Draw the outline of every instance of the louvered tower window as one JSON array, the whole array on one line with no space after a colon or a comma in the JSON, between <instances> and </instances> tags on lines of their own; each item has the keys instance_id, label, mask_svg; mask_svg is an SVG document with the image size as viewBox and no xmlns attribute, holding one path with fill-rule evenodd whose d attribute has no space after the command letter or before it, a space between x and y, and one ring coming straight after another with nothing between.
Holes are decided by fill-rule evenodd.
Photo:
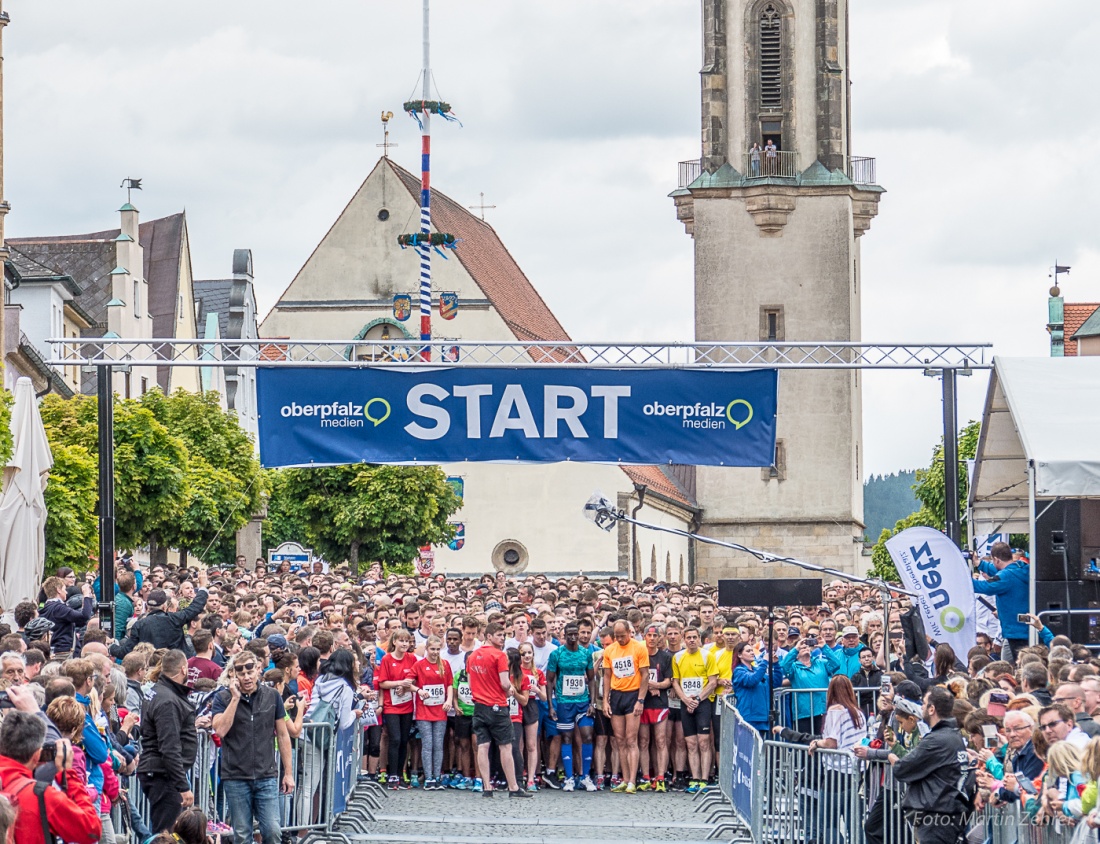
<instances>
[{"instance_id":1,"label":"louvered tower window","mask_svg":"<svg viewBox=\"0 0 1100 844\"><path fill-rule=\"evenodd\" d=\"M775 5L770 3L763 8L760 18L760 105L763 112L779 112L782 108L782 84L781 16Z\"/></svg>"}]
</instances>

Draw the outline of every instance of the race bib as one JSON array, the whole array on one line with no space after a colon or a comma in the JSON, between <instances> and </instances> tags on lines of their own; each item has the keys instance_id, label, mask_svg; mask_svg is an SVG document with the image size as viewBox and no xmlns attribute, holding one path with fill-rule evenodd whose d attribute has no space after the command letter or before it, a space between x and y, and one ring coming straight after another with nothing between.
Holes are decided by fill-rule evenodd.
<instances>
[{"instance_id":1,"label":"race bib","mask_svg":"<svg viewBox=\"0 0 1100 844\"><path fill-rule=\"evenodd\" d=\"M441 706L445 701L445 687L440 684L422 686L422 688L428 693L423 703L428 706Z\"/></svg>"},{"instance_id":2,"label":"race bib","mask_svg":"<svg viewBox=\"0 0 1100 844\"><path fill-rule=\"evenodd\" d=\"M473 705L474 702L470 686L468 682L463 682L458 685L457 692L459 701L467 705Z\"/></svg>"},{"instance_id":3,"label":"race bib","mask_svg":"<svg viewBox=\"0 0 1100 844\"><path fill-rule=\"evenodd\" d=\"M390 700L392 705L399 705L407 703L411 701L413 697L413 693L400 687L395 687L390 690Z\"/></svg>"},{"instance_id":4,"label":"race bib","mask_svg":"<svg viewBox=\"0 0 1100 844\"><path fill-rule=\"evenodd\" d=\"M518 701L515 697L510 695L508 699L510 717L518 717L520 711Z\"/></svg>"},{"instance_id":5,"label":"race bib","mask_svg":"<svg viewBox=\"0 0 1100 844\"><path fill-rule=\"evenodd\" d=\"M681 688L686 695L693 695L698 696L701 692L705 683L702 678L683 678L681 681Z\"/></svg>"},{"instance_id":6,"label":"race bib","mask_svg":"<svg viewBox=\"0 0 1100 844\"><path fill-rule=\"evenodd\" d=\"M614 676L621 679L630 677L635 674L634 661L633 657L622 657L612 660L612 668Z\"/></svg>"},{"instance_id":7,"label":"race bib","mask_svg":"<svg viewBox=\"0 0 1100 844\"><path fill-rule=\"evenodd\" d=\"M658 670L655 668L649 668L649 683L654 684L659 683L658 674Z\"/></svg>"},{"instance_id":8,"label":"race bib","mask_svg":"<svg viewBox=\"0 0 1100 844\"><path fill-rule=\"evenodd\" d=\"M679 699L673 695L669 695L669 708L678 710L681 709L681 703Z\"/></svg>"},{"instance_id":9,"label":"race bib","mask_svg":"<svg viewBox=\"0 0 1100 844\"><path fill-rule=\"evenodd\" d=\"M584 694L587 688L586 676L582 675L562 675L562 692L564 696L572 697L576 697Z\"/></svg>"}]
</instances>

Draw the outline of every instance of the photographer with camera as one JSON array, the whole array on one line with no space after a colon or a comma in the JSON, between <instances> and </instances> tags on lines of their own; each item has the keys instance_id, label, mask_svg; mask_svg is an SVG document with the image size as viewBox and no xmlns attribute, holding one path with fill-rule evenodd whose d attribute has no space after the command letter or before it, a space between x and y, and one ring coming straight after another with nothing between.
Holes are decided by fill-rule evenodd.
<instances>
[{"instance_id":1,"label":"photographer with camera","mask_svg":"<svg viewBox=\"0 0 1100 844\"><path fill-rule=\"evenodd\" d=\"M780 668L793 689L822 689L827 687L832 676L840 670L840 663L832 649L825 645L815 657L814 650L819 645L816 637L803 637L780 662ZM820 734L826 708L826 694L822 691L796 693L794 697L794 713L797 731L805 733Z\"/></svg>"},{"instance_id":2,"label":"photographer with camera","mask_svg":"<svg viewBox=\"0 0 1100 844\"><path fill-rule=\"evenodd\" d=\"M0 726L0 783L3 793L18 809L13 838L14 844L44 844L54 836L72 844L93 844L99 840L102 831L99 815L81 778L73 772L73 748L67 740L44 745L46 731L44 723L31 713L19 711L8 712ZM59 788L52 787L56 779Z\"/></svg>"},{"instance_id":3,"label":"photographer with camera","mask_svg":"<svg viewBox=\"0 0 1100 844\"><path fill-rule=\"evenodd\" d=\"M198 576L199 587L194 598L186 609L173 612L166 612L169 601L166 591L162 589L153 589L146 598L147 614L132 625L127 636L117 644L110 646L109 651L112 657L120 660L125 658L139 642L150 642L155 648L186 650L186 628L203 613L208 597L208 581L206 572L202 569Z\"/></svg>"}]
</instances>

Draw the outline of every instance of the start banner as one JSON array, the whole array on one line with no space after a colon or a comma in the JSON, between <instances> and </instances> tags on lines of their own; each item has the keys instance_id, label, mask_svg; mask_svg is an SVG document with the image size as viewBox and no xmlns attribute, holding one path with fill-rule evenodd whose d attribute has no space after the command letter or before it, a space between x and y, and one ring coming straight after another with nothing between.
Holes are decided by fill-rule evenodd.
<instances>
[{"instance_id":1,"label":"start banner","mask_svg":"<svg viewBox=\"0 0 1100 844\"><path fill-rule=\"evenodd\" d=\"M260 458L265 467L342 465L351 463L426 464L461 462L578 462L766 467L774 463L777 371L610 370L539 366L527 368L405 368L389 367L334 369L279 367L257 369Z\"/></svg>"}]
</instances>

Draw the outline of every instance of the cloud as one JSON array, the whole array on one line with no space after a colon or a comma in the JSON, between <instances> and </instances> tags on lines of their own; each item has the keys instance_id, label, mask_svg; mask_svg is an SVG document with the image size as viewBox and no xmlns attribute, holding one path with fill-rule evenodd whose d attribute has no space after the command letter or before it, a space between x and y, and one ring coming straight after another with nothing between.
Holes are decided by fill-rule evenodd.
<instances>
[{"instance_id":1,"label":"cloud","mask_svg":"<svg viewBox=\"0 0 1100 844\"><path fill-rule=\"evenodd\" d=\"M400 105L416 89L421 63L420 4L408 0L332 1L312 4L251 0L214 4L8 0L13 23L5 32L6 196L14 206L7 225L12 236L101 230L116 225L123 176L144 177L146 189L136 200L145 220L187 208L196 277L225 276L234 247L253 248L261 310L269 308L376 162L380 111L393 110L394 159L417 170L419 137ZM877 341L995 340L997 354L1045 354L1047 269L1056 258L1075 267L1063 286L1070 300L1100 300L1098 245L1092 221L1100 183L1096 169L1100 24L1090 0L1067 0L1056 8L1023 0L858 0L852 6L854 152L877 157L880 180L888 190L871 230L863 239L863 337ZM580 339L688 340L692 335L693 248L669 201L678 161L699 155L700 6L679 0L563 0L553 3L437 0L433 5L433 80L466 124L441 126L434 134L434 184L467 206L486 193L490 221L572 335ZM869 374L865 382L865 465L868 473L924 464L939 430L938 386L916 374ZM984 377L976 376L963 386L962 421L980 414Z\"/></svg>"}]
</instances>

